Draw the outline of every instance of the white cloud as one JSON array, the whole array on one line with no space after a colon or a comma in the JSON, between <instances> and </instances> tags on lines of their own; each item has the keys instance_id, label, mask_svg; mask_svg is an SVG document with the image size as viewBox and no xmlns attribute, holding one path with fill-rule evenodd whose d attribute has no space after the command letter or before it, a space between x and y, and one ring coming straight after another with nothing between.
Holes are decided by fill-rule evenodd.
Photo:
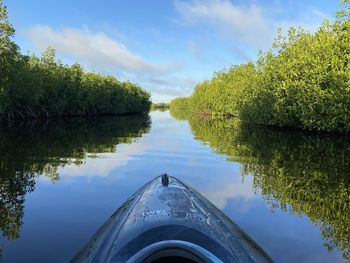
<instances>
[{"instance_id":1,"label":"white cloud","mask_svg":"<svg viewBox=\"0 0 350 263\"><path fill-rule=\"evenodd\" d=\"M188 96L192 93L193 89L200 80L195 80L191 77L187 76L165 76L167 77L159 76L155 76L157 77L152 77L144 80L145 87L149 87L150 90L156 94L157 94L157 98L155 98L155 102L168 102L172 99L179 96Z\"/></svg>"},{"instance_id":2,"label":"white cloud","mask_svg":"<svg viewBox=\"0 0 350 263\"><path fill-rule=\"evenodd\" d=\"M176 63L169 63L164 65L148 62L139 55L129 50L122 42L112 39L103 32L92 32L86 28L83 29L69 28L54 29L48 26L42 25L38 25L32 27L27 30L27 35L29 39L37 48L44 49L50 46L55 48L57 52L91 68L101 70L104 72L112 72L117 73L121 71L127 74L159 74L178 69L179 65Z\"/></svg>"},{"instance_id":3,"label":"white cloud","mask_svg":"<svg viewBox=\"0 0 350 263\"><path fill-rule=\"evenodd\" d=\"M179 22L183 25L190 26L201 25L205 24L213 27L226 36L234 40L235 44L247 44L255 48L264 49L269 48L276 34L278 28L286 29L290 26L302 27L306 29L315 30L320 24L323 19L326 15L316 9L306 8L302 15L296 18L289 20L284 20L278 19L275 15L283 12L277 5L275 9L272 7L267 8L253 3L241 5L235 4L225 0L207 0L187 1L175 0L175 6L180 16Z\"/></svg>"},{"instance_id":4,"label":"white cloud","mask_svg":"<svg viewBox=\"0 0 350 263\"><path fill-rule=\"evenodd\" d=\"M228 1L214 0L209 1L194 1L190 2L176 1L175 6L181 17L181 22L186 25L195 25L199 23L208 23L213 25L218 28L226 34L228 34L240 41L244 41L258 46L259 42L265 42L266 38L271 39L271 26L268 20L265 16L262 8L254 4L243 6L235 5Z\"/></svg>"},{"instance_id":5,"label":"white cloud","mask_svg":"<svg viewBox=\"0 0 350 263\"><path fill-rule=\"evenodd\" d=\"M332 17L331 17L327 14L317 9L308 7L310 8L305 8L304 12L296 19L294 20L280 21L278 25L274 26L277 28L281 28L285 31L290 27L292 26L297 28L300 27L306 30L308 30L312 32L316 31L320 26L322 23L324 19L332 20Z\"/></svg>"},{"instance_id":6,"label":"white cloud","mask_svg":"<svg viewBox=\"0 0 350 263\"><path fill-rule=\"evenodd\" d=\"M93 32L86 28L81 29L73 28L66 28L54 29L48 26L42 25L38 25L30 28L26 31L26 35L32 44L38 49L43 50L50 46L55 48L59 58L69 59L67 61L75 61L91 70L102 72L107 74L116 75L121 81L128 80L138 83L152 93L152 96L155 101L169 101L178 96L185 94L189 95L188 89L192 90L194 86L194 82L187 77L183 77L180 73L184 64L174 60L163 63L153 63L148 61L139 55L127 48L127 46L120 41L113 39L103 32Z\"/></svg>"}]
</instances>

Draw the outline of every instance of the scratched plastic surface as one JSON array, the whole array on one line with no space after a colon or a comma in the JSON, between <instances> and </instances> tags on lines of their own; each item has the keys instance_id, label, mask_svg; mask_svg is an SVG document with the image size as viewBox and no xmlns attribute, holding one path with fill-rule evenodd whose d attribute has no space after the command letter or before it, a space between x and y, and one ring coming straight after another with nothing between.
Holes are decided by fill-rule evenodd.
<instances>
[{"instance_id":1,"label":"scratched plastic surface","mask_svg":"<svg viewBox=\"0 0 350 263\"><path fill-rule=\"evenodd\" d=\"M170 178L168 187L163 185L160 176L146 185L128 199L126 203L114 213L107 223L99 230L87 245L77 256L73 261L78 262L125 262L143 248L157 242L169 240L180 240L189 242L200 246L212 253L224 262L270 262L269 256L236 225L212 204L193 189L173 177Z\"/></svg>"}]
</instances>

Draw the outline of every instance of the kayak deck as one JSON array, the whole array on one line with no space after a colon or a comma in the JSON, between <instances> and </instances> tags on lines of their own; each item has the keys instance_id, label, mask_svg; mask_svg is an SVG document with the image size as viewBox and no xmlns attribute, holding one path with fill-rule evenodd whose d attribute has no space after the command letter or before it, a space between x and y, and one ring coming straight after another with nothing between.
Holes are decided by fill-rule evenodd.
<instances>
[{"instance_id":1,"label":"kayak deck","mask_svg":"<svg viewBox=\"0 0 350 263\"><path fill-rule=\"evenodd\" d=\"M192 188L174 177L165 174L149 182L126 201L97 232L90 241L71 262L172 262L176 262L176 257L181 257L181 262L272 262L271 258L250 238L235 224L217 208ZM166 257L167 261L160 261Z\"/></svg>"}]
</instances>

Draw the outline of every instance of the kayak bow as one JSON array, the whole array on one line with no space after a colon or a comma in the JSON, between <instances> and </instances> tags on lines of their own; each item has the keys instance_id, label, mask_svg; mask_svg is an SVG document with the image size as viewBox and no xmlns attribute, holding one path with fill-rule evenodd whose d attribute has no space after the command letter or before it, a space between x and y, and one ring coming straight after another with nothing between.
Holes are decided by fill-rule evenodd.
<instances>
[{"instance_id":1,"label":"kayak bow","mask_svg":"<svg viewBox=\"0 0 350 263\"><path fill-rule=\"evenodd\" d=\"M73 258L72 262L125 262L129 263L184 262L272 262L271 258L242 230L217 208L205 198L192 188L174 177L165 174L156 178L145 185L127 200L96 233L85 247Z\"/></svg>"}]
</instances>

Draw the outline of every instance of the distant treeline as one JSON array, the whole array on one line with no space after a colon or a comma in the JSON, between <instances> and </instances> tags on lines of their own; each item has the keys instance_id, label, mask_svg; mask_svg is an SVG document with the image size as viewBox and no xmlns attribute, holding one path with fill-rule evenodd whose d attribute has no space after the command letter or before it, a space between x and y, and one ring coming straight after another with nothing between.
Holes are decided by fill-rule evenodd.
<instances>
[{"instance_id":1,"label":"distant treeline","mask_svg":"<svg viewBox=\"0 0 350 263\"><path fill-rule=\"evenodd\" d=\"M150 111L150 94L137 85L129 82L121 82L112 76L106 76L95 73L86 73L80 64L65 65L55 58L55 50L49 47L39 58L33 55L22 55L18 47L11 39L14 34L14 29L8 21L6 8L0 0L0 120L10 121L16 118L30 118L71 115L91 115L137 113Z\"/></svg>"},{"instance_id":2,"label":"distant treeline","mask_svg":"<svg viewBox=\"0 0 350 263\"><path fill-rule=\"evenodd\" d=\"M163 110L168 109L170 108L170 104L166 103L152 103L151 108L152 109L154 110L158 109Z\"/></svg>"},{"instance_id":3,"label":"distant treeline","mask_svg":"<svg viewBox=\"0 0 350 263\"><path fill-rule=\"evenodd\" d=\"M192 96L185 98L177 98L171 102L171 108L181 109L189 109L194 112L223 115L238 116L242 121L268 125L293 127L314 130L349 132L350 128L350 0L341 1L343 8L337 12L337 18L335 22L331 23L325 20L320 28L313 33L300 29L290 28L286 37L280 31L271 49L264 53L260 53L256 63L250 62L240 65L232 66L226 70L215 73L212 79L201 82L196 87Z\"/></svg>"}]
</instances>

